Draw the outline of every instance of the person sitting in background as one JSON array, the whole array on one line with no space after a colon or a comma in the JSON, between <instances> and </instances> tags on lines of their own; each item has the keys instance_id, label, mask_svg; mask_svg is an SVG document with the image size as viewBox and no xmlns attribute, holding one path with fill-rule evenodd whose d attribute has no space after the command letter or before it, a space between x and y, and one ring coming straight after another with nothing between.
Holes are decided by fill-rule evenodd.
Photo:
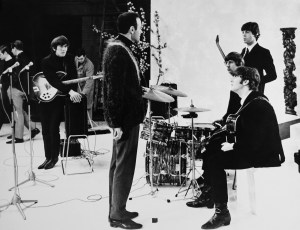
<instances>
[{"instance_id":1,"label":"person sitting in background","mask_svg":"<svg viewBox=\"0 0 300 230\"><path fill-rule=\"evenodd\" d=\"M90 59L86 56L86 54L85 49L81 48L77 50L75 58L75 66L76 64L78 78L89 77L93 76L94 74L94 66ZM90 121L93 119L92 114L93 105L94 87L94 82L93 78L83 82L78 83L78 92L87 96L87 104L88 120Z\"/></svg>"}]
</instances>

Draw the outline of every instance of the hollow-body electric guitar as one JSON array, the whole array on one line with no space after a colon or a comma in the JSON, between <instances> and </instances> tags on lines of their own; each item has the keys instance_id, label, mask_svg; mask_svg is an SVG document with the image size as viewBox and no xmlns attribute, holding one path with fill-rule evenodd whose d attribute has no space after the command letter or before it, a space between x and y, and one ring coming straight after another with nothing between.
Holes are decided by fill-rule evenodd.
<instances>
[{"instance_id":1,"label":"hollow-body electric guitar","mask_svg":"<svg viewBox=\"0 0 300 230\"><path fill-rule=\"evenodd\" d=\"M39 101L45 102L49 102L53 100L56 96L66 96L63 93L51 85L50 84L45 77L43 73L44 72L39 72L34 76L32 80L34 84L33 90L36 97ZM89 80L89 79L93 79L93 80L101 78L102 79L104 74L100 74L98 75L70 80L62 81L62 83L67 85L69 84L73 84ZM66 73L62 71L61 71L56 72L56 73L59 79L62 80L67 75Z\"/></svg>"}]
</instances>

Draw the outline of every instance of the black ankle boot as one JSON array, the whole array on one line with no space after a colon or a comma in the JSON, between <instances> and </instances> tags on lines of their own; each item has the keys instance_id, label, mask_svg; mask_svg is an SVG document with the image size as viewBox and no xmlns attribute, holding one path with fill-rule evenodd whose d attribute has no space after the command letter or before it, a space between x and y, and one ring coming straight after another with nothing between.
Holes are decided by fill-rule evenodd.
<instances>
[{"instance_id":1,"label":"black ankle boot","mask_svg":"<svg viewBox=\"0 0 300 230\"><path fill-rule=\"evenodd\" d=\"M44 169L45 165L51 160L47 159L42 163L42 164L38 166L38 169Z\"/></svg>"},{"instance_id":2,"label":"black ankle boot","mask_svg":"<svg viewBox=\"0 0 300 230\"><path fill-rule=\"evenodd\" d=\"M231 221L231 217L229 211L227 207L227 203L217 203L215 204L216 210L215 208L215 213L210 220L201 227L203 229L215 229L220 227L229 225Z\"/></svg>"}]
</instances>

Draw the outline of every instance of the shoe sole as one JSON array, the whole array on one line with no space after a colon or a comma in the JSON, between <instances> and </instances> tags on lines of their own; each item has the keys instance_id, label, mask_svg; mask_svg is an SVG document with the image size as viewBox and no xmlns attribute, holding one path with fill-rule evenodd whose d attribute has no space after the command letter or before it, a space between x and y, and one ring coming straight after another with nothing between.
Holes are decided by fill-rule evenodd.
<instances>
[{"instance_id":1,"label":"shoe sole","mask_svg":"<svg viewBox=\"0 0 300 230\"><path fill-rule=\"evenodd\" d=\"M128 229L140 229L143 227L132 227L126 228L122 226L122 223L114 223L110 222L110 226L116 228L121 227L119 228Z\"/></svg>"}]
</instances>

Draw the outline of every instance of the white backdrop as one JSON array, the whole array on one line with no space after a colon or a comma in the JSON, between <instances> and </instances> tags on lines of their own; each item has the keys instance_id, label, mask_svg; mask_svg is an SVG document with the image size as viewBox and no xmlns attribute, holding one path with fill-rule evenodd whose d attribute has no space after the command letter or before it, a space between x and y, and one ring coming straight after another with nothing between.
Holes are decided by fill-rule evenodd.
<instances>
[{"instance_id":1,"label":"white backdrop","mask_svg":"<svg viewBox=\"0 0 300 230\"><path fill-rule=\"evenodd\" d=\"M275 81L266 85L265 93L269 98L275 109L278 117L284 113L283 77L284 61L283 56L282 33L279 28L286 27L297 27L295 43L300 44L299 30L300 24L300 0L254 0L250 1L240 0L161 0L151 0L152 21L155 10L159 12L160 19L159 26L162 42L166 42L168 47L162 51L163 67L169 69L162 80L166 82L170 82L178 84L178 89L188 94L188 98L179 98L178 107L184 107L189 106L192 99L195 106L211 109L211 111L199 114L205 122L220 118L224 113L227 107L230 87L228 74L220 54L215 43L216 35L220 36L220 44L225 54L234 51L240 52L245 45L242 40L241 25L251 20L259 24L261 36L257 41L260 45L270 50L273 57L278 77ZM156 84L158 67L152 57L151 66L152 84ZM296 67L300 67L300 50L295 58ZM157 37L151 35L152 44L156 44ZM299 86L296 90L298 97L298 103L300 103L300 93ZM294 74L299 78L300 72L297 68ZM296 109L299 115L299 105ZM152 29L156 28L152 22Z\"/></svg>"}]
</instances>

